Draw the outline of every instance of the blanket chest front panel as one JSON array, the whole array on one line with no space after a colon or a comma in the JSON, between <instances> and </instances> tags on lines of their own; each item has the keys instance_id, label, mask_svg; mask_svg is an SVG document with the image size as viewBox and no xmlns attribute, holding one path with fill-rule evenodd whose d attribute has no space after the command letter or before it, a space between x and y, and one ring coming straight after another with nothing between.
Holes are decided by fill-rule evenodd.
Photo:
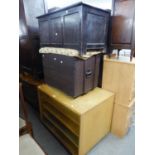
<instances>
[{"instance_id":1,"label":"blanket chest front panel","mask_svg":"<svg viewBox=\"0 0 155 155\"><path fill-rule=\"evenodd\" d=\"M54 11L44 15L38 17L39 23L40 36L41 44L42 47L46 46L59 47L70 48L79 50L79 51L81 55L92 49L106 49L107 43L107 36L109 23L110 13L109 11L96 8L83 3L79 3L74 5Z\"/></svg>"},{"instance_id":2,"label":"blanket chest front panel","mask_svg":"<svg viewBox=\"0 0 155 155\"><path fill-rule=\"evenodd\" d=\"M80 60L82 59L67 56L55 54L43 54L42 56L43 60L44 74L44 80L46 83L59 89L71 96L76 97L85 93L98 86L100 65L102 56L100 54L91 57L86 60Z\"/></svg>"},{"instance_id":3,"label":"blanket chest front panel","mask_svg":"<svg viewBox=\"0 0 155 155\"><path fill-rule=\"evenodd\" d=\"M40 116L43 123L68 149L73 155L84 155L97 143L110 131L110 128L113 108L114 94L110 92L100 88L96 88L88 93L75 99L65 94L59 90L53 87L49 87L49 86L44 84L38 87L40 111Z\"/></svg>"}]
</instances>

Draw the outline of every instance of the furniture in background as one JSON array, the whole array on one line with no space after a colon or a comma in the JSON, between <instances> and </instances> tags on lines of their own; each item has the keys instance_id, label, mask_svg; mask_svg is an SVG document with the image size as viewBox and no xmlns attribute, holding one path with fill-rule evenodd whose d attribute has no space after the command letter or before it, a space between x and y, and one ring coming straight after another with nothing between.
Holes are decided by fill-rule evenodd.
<instances>
[{"instance_id":1,"label":"furniture in background","mask_svg":"<svg viewBox=\"0 0 155 155\"><path fill-rule=\"evenodd\" d=\"M135 81L135 63L133 59L130 63L130 60L126 61L126 57L120 57L119 59L117 58L110 58L112 59L105 58L104 60L103 73L103 80L102 88L111 91L115 93L114 108L112 124L111 131L114 134L121 137L125 135L128 131L129 126L130 124L130 120L132 113L134 105L135 91L134 85Z\"/></svg>"},{"instance_id":2,"label":"furniture in background","mask_svg":"<svg viewBox=\"0 0 155 155\"><path fill-rule=\"evenodd\" d=\"M34 1L28 0L19 0L19 61L20 73L24 73L25 72L30 74L35 78L41 78L43 77L42 66L41 56L40 56L38 51L39 49L39 41L38 22L36 16L40 15L46 12L44 0L32 0Z\"/></svg>"},{"instance_id":3,"label":"furniture in background","mask_svg":"<svg viewBox=\"0 0 155 155\"><path fill-rule=\"evenodd\" d=\"M19 86L19 99L20 107L22 112L23 118L19 117L19 135L23 135L23 134L27 133L31 134L32 137L33 133L32 130L32 126L31 124L28 120L28 116L26 103L25 103L23 94L22 83L20 83Z\"/></svg>"},{"instance_id":4,"label":"furniture in background","mask_svg":"<svg viewBox=\"0 0 155 155\"><path fill-rule=\"evenodd\" d=\"M131 60L135 53L135 27L134 23L135 19L134 20L135 8L135 0L113 0L112 9L111 26L109 34L109 53L111 53L113 49L117 49L118 50L118 54L119 56L119 51L123 49L131 49Z\"/></svg>"},{"instance_id":5,"label":"furniture in background","mask_svg":"<svg viewBox=\"0 0 155 155\"><path fill-rule=\"evenodd\" d=\"M23 95L26 102L31 104L36 110L39 110L38 96L37 87L43 83L42 81L38 80L34 80L32 76L30 75L26 75L20 74L20 82L22 82L23 88Z\"/></svg>"},{"instance_id":6,"label":"furniture in background","mask_svg":"<svg viewBox=\"0 0 155 155\"><path fill-rule=\"evenodd\" d=\"M22 88L22 84L20 83L19 91L19 95L20 99L19 101L21 109L22 110L24 119L23 119L19 117L19 154L22 155L46 155L37 142L34 140L33 135L32 126L30 122L28 120L28 113L26 103L25 104Z\"/></svg>"},{"instance_id":7,"label":"furniture in background","mask_svg":"<svg viewBox=\"0 0 155 155\"><path fill-rule=\"evenodd\" d=\"M114 94L101 88L96 88L84 95L76 98L75 99L71 97L64 94L64 93L57 89L44 84L38 87L40 111L40 116L43 123L68 149L72 154L77 155L83 155L85 154L110 131L112 115L113 108Z\"/></svg>"},{"instance_id":8,"label":"furniture in background","mask_svg":"<svg viewBox=\"0 0 155 155\"><path fill-rule=\"evenodd\" d=\"M40 34L40 43L42 47L44 46L61 47L66 48L77 49L81 55L86 54L84 53L89 52L92 50L100 49L106 51L107 45L107 39L109 23L110 15L110 11L101 9L79 2L79 3L63 8L55 10L55 11L42 15L38 17Z\"/></svg>"}]
</instances>

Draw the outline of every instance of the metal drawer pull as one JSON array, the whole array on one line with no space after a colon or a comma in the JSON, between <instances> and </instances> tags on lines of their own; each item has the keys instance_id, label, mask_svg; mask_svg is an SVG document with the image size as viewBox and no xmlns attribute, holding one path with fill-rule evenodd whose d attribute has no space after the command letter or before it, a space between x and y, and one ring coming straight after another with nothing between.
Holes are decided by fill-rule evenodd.
<instances>
[{"instance_id":1,"label":"metal drawer pull","mask_svg":"<svg viewBox=\"0 0 155 155\"><path fill-rule=\"evenodd\" d=\"M55 36L59 35L57 34L59 33L55 33Z\"/></svg>"},{"instance_id":2,"label":"metal drawer pull","mask_svg":"<svg viewBox=\"0 0 155 155\"><path fill-rule=\"evenodd\" d=\"M58 59L54 58L52 59L56 61Z\"/></svg>"},{"instance_id":3,"label":"metal drawer pull","mask_svg":"<svg viewBox=\"0 0 155 155\"><path fill-rule=\"evenodd\" d=\"M92 75L92 71L91 70L87 70L85 74L86 78L90 78Z\"/></svg>"},{"instance_id":4,"label":"metal drawer pull","mask_svg":"<svg viewBox=\"0 0 155 155\"><path fill-rule=\"evenodd\" d=\"M63 62L64 61L60 61L61 65Z\"/></svg>"}]
</instances>

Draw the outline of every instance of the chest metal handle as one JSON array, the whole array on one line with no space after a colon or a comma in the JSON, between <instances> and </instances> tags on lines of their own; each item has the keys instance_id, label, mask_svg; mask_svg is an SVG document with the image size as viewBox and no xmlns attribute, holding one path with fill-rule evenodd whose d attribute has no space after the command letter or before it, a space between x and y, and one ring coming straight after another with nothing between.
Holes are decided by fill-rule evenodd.
<instances>
[{"instance_id":1,"label":"chest metal handle","mask_svg":"<svg viewBox=\"0 0 155 155\"><path fill-rule=\"evenodd\" d=\"M92 71L91 70L87 70L85 74L86 78L90 78L92 75Z\"/></svg>"}]
</instances>

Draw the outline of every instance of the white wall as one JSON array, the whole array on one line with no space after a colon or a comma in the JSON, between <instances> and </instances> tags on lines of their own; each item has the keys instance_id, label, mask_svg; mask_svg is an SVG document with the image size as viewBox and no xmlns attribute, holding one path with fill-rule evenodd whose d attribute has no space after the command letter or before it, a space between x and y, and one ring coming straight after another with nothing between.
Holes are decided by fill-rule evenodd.
<instances>
[{"instance_id":1,"label":"white wall","mask_svg":"<svg viewBox=\"0 0 155 155\"><path fill-rule=\"evenodd\" d=\"M76 3L81 1L88 4L104 9L111 9L112 5L111 7L112 0L45 0L47 1L48 9L49 9L53 7L63 7Z\"/></svg>"}]
</instances>

